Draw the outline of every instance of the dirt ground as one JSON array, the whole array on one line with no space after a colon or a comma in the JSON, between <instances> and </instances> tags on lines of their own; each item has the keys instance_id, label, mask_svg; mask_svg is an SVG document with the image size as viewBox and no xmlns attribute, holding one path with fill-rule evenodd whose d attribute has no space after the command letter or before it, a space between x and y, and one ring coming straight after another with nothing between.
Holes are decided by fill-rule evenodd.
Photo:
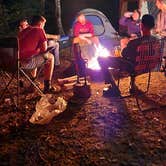
<instances>
[{"instance_id":1,"label":"dirt ground","mask_svg":"<svg viewBox=\"0 0 166 166\"><path fill-rule=\"evenodd\" d=\"M4 100L0 107L0 165L4 166L9 165L15 166L22 165L30 165L37 166L41 165L70 166L166 166L166 87L166 78L163 73L155 72L152 75L150 89L148 93L139 97L139 102L142 110L138 109L136 101L134 97L124 98L125 99L113 98L106 98L102 96L102 90L104 86L103 82L99 81L91 81L91 95L89 99L85 100L77 98L72 98L72 90L60 92L57 96L63 96L68 102L67 109L62 113L56 117L47 125L38 125L30 124L29 119L35 110L35 106L40 97L37 93L23 95L21 98L21 106L19 110L15 109L13 105L8 100ZM128 94L128 89L127 87L129 80L128 78L123 78L120 84L122 95ZM145 89L147 74L137 77L137 84L140 89ZM64 62L56 71L55 78L62 76L60 72L65 72L65 68L69 66L68 60ZM10 98L8 95L6 98Z\"/></svg>"}]
</instances>

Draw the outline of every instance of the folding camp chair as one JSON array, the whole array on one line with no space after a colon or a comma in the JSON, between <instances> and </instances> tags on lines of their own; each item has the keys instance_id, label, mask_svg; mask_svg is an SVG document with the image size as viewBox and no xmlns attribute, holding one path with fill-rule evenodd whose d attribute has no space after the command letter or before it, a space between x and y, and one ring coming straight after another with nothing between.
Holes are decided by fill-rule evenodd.
<instances>
[{"instance_id":1,"label":"folding camp chair","mask_svg":"<svg viewBox=\"0 0 166 166\"><path fill-rule=\"evenodd\" d=\"M74 96L82 98L89 98L91 94L90 84L89 86L87 83L87 74L86 72L87 68L86 69L87 63L87 59L83 59L82 54L81 56L81 51L80 46L77 42L76 44L73 44L73 50L75 57L75 65L77 77L77 82L74 86L73 90ZM84 79L84 84L81 84L80 82L80 78L83 77Z\"/></svg>"},{"instance_id":2,"label":"folding camp chair","mask_svg":"<svg viewBox=\"0 0 166 166\"><path fill-rule=\"evenodd\" d=\"M17 84L17 86L19 83L19 58L18 43L17 38L12 37L10 38L6 38L0 39L0 61L1 79L1 86L5 86L3 90L1 90L0 97L0 101L4 96L5 92L11 92L9 88L9 86L16 78ZM19 90L19 86L18 86L17 87L17 100L16 105L18 104Z\"/></svg>"},{"instance_id":3,"label":"folding camp chair","mask_svg":"<svg viewBox=\"0 0 166 166\"><path fill-rule=\"evenodd\" d=\"M134 83L133 80L135 80L135 77L142 74L147 73L148 73L148 77L146 86L146 90L141 93L142 94L147 93L149 89L150 86L151 74L152 71L160 71L161 62L163 53L163 47L162 40L157 39L155 40L149 41L149 40L142 42L137 48L137 52L136 61L134 69L134 72L130 74L131 79L130 82L130 86ZM135 90L135 85L134 87L132 95L134 95L136 98L137 104L139 109L141 109L139 104L137 96L138 96L138 92L136 88ZM118 88L120 84L120 76L118 79ZM122 96L123 98L132 96L130 95L125 95L127 96ZM118 75L120 75L121 71L120 70Z\"/></svg>"},{"instance_id":4,"label":"folding camp chair","mask_svg":"<svg viewBox=\"0 0 166 166\"><path fill-rule=\"evenodd\" d=\"M19 50L18 39L15 37L12 37L8 38L4 38L0 39L0 68L1 76L0 78L2 89L0 93L0 101L3 99L6 92L11 93L11 91L9 88L9 86L14 84L16 81L16 87L17 94L16 92L17 101L14 103L17 107L19 104L19 99L20 85L20 81L21 77L19 76L24 76L38 91L40 95L43 95L43 92L30 76L27 74L27 70L31 70L34 68L26 68L22 66L21 65L19 57ZM13 94L9 95L12 96L13 96ZM43 66L45 63L44 61Z\"/></svg>"}]
</instances>

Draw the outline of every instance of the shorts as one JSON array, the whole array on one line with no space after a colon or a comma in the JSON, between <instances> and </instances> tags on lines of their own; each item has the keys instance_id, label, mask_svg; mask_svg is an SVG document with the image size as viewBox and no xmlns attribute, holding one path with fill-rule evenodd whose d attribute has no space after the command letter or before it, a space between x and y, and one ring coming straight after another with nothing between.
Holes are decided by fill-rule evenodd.
<instances>
[{"instance_id":1,"label":"shorts","mask_svg":"<svg viewBox=\"0 0 166 166\"><path fill-rule=\"evenodd\" d=\"M25 62L21 62L21 67L24 69L31 70L39 67L46 63L46 62L48 55L47 54L49 53L44 53L40 54L32 56L33 57L29 60Z\"/></svg>"}]
</instances>

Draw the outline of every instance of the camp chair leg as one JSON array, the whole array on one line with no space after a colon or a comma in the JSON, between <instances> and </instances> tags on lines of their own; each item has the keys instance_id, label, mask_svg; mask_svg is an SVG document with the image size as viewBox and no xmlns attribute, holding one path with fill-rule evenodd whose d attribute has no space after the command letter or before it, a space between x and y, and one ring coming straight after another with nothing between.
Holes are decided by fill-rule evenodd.
<instances>
[{"instance_id":1,"label":"camp chair leg","mask_svg":"<svg viewBox=\"0 0 166 166\"><path fill-rule=\"evenodd\" d=\"M131 74L130 77L130 89L133 89L133 87L135 91L136 90L135 79L136 79L134 74Z\"/></svg>"},{"instance_id":2,"label":"camp chair leg","mask_svg":"<svg viewBox=\"0 0 166 166\"><path fill-rule=\"evenodd\" d=\"M19 87L20 81L20 73L18 69L17 74L17 106L19 109L20 103L20 95L19 97L20 91L20 85Z\"/></svg>"},{"instance_id":3,"label":"camp chair leg","mask_svg":"<svg viewBox=\"0 0 166 166\"><path fill-rule=\"evenodd\" d=\"M142 110L140 106L138 97L136 95L135 98L136 100L137 106L140 112Z\"/></svg>"},{"instance_id":4,"label":"camp chair leg","mask_svg":"<svg viewBox=\"0 0 166 166\"><path fill-rule=\"evenodd\" d=\"M84 80L84 85L87 85L87 79L85 75Z\"/></svg>"},{"instance_id":5,"label":"camp chair leg","mask_svg":"<svg viewBox=\"0 0 166 166\"><path fill-rule=\"evenodd\" d=\"M10 77L6 72L5 74L10 80L8 82L6 85L5 89L4 89L0 95L0 101L3 99L4 95L8 89L9 93L10 93L10 92L8 88L9 86L16 77L14 76L17 74L14 73L11 78ZM18 108L19 106L19 85L18 87L19 83L18 85L19 81L19 76L17 76L17 101L14 100L14 98L12 98L12 101L15 107Z\"/></svg>"},{"instance_id":6,"label":"camp chair leg","mask_svg":"<svg viewBox=\"0 0 166 166\"><path fill-rule=\"evenodd\" d=\"M151 72L149 72L148 80L147 89L145 92L145 93L149 91L150 84L151 76Z\"/></svg>"},{"instance_id":7,"label":"camp chair leg","mask_svg":"<svg viewBox=\"0 0 166 166\"><path fill-rule=\"evenodd\" d=\"M44 94L39 86L36 85L29 77L24 71L24 70L20 68L19 71L20 69L20 71L31 84L37 89L41 96L42 95Z\"/></svg>"},{"instance_id":8,"label":"camp chair leg","mask_svg":"<svg viewBox=\"0 0 166 166\"><path fill-rule=\"evenodd\" d=\"M7 84L5 88L2 92L0 96L0 101L2 99L9 86L13 80L14 78L14 74Z\"/></svg>"},{"instance_id":9,"label":"camp chair leg","mask_svg":"<svg viewBox=\"0 0 166 166\"><path fill-rule=\"evenodd\" d=\"M120 85L120 70L118 73L118 84L117 82L118 85L118 89Z\"/></svg>"}]
</instances>

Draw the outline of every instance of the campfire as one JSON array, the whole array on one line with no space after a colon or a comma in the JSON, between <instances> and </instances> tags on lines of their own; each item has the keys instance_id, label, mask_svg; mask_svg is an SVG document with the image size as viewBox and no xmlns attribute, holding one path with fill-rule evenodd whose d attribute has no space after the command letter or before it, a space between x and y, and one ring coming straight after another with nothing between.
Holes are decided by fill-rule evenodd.
<instances>
[{"instance_id":1,"label":"campfire","mask_svg":"<svg viewBox=\"0 0 166 166\"><path fill-rule=\"evenodd\" d=\"M100 66L97 60L99 56L100 57L109 57L110 55L109 51L105 47L100 44L101 45L97 46L95 44L95 53L94 57L89 60L88 63L88 68L94 70L100 70Z\"/></svg>"}]
</instances>

